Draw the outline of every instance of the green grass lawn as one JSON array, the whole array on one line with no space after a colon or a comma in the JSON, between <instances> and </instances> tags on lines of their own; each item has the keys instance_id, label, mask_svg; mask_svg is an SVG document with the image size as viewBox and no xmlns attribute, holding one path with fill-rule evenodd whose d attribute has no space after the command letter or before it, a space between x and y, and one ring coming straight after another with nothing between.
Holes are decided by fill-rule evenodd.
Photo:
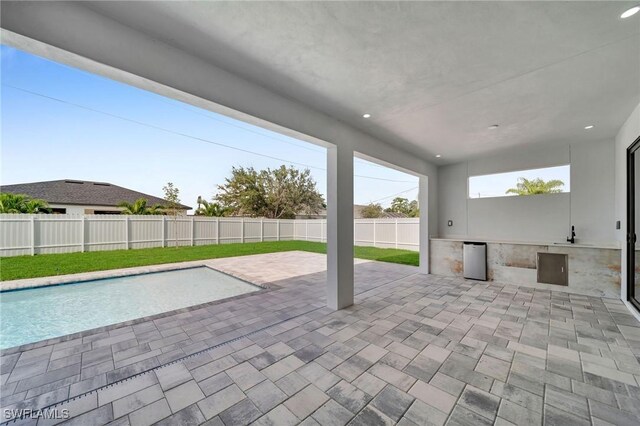
<instances>
[{"instance_id":1,"label":"green grass lawn","mask_svg":"<svg viewBox=\"0 0 640 426\"><path fill-rule=\"evenodd\" d=\"M0 258L0 281L49 276L132 267L168 263L268 253L298 250L319 253L326 253L326 243L299 241L281 241L254 243L213 245L190 247L175 247L76 253L54 254L8 257ZM368 247L355 247L355 257L359 258L417 266L419 259L418 252L403 250Z\"/></svg>"}]
</instances>

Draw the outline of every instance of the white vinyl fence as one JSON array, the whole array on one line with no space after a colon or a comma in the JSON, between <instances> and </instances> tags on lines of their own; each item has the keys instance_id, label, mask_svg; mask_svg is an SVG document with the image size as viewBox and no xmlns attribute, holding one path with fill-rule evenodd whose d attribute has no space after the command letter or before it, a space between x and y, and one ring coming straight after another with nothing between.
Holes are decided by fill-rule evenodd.
<instances>
[{"instance_id":1,"label":"white vinyl fence","mask_svg":"<svg viewBox=\"0 0 640 426\"><path fill-rule=\"evenodd\" d=\"M314 219L279 220L255 218L222 218L195 216L179 216L175 219L170 216L102 215L46 215L0 214L0 257L39 254L130 249L176 246L194 246L216 244L270 241L300 240L326 242L326 220ZM419 250L419 219L355 219L354 242L358 245L415 250Z\"/></svg>"}]
</instances>

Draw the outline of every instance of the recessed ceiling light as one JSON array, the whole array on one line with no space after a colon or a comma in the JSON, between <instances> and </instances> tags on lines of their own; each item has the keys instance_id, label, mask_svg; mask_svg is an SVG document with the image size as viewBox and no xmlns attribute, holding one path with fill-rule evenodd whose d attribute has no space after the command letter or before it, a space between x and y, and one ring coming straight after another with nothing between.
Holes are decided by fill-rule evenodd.
<instances>
[{"instance_id":1,"label":"recessed ceiling light","mask_svg":"<svg viewBox=\"0 0 640 426\"><path fill-rule=\"evenodd\" d=\"M588 130L594 128L594 125L587 125L589 126L585 126L584 129Z\"/></svg>"},{"instance_id":2,"label":"recessed ceiling light","mask_svg":"<svg viewBox=\"0 0 640 426\"><path fill-rule=\"evenodd\" d=\"M441 158L441 155L440 154L436 154L435 157L437 158Z\"/></svg>"},{"instance_id":3,"label":"recessed ceiling light","mask_svg":"<svg viewBox=\"0 0 640 426\"><path fill-rule=\"evenodd\" d=\"M490 126L489 125L488 129L493 130L498 128L500 126L497 124L495 124Z\"/></svg>"},{"instance_id":4,"label":"recessed ceiling light","mask_svg":"<svg viewBox=\"0 0 640 426\"><path fill-rule=\"evenodd\" d=\"M364 113L366 114L363 114L363 118L370 118L371 116L372 115L368 113Z\"/></svg>"},{"instance_id":5,"label":"recessed ceiling light","mask_svg":"<svg viewBox=\"0 0 640 426\"><path fill-rule=\"evenodd\" d=\"M640 11L640 6L635 6L627 10L620 15L620 18L624 19L630 17L634 15Z\"/></svg>"}]
</instances>

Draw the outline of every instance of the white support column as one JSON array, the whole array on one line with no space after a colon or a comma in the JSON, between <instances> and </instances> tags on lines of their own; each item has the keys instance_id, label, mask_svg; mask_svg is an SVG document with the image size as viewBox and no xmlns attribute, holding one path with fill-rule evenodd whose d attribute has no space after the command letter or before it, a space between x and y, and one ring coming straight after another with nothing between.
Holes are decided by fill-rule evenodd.
<instances>
[{"instance_id":1,"label":"white support column","mask_svg":"<svg viewBox=\"0 0 640 426\"><path fill-rule=\"evenodd\" d=\"M342 309L352 305L354 298L354 225L353 202L354 183L353 170L354 157L353 148L342 146L337 146L327 149L327 293L327 304L330 309Z\"/></svg>"},{"instance_id":2,"label":"white support column","mask_svg":"<svg viewBox=\"0 0 640 426\"><path fill-rule=\"evenodd\" d=\"M419 273L429 274L429 232L428 213L430 207L428 201L428 176L419 176L419 192L418 196L419 210L419 245Z\"/></svg>"}]
</instances>

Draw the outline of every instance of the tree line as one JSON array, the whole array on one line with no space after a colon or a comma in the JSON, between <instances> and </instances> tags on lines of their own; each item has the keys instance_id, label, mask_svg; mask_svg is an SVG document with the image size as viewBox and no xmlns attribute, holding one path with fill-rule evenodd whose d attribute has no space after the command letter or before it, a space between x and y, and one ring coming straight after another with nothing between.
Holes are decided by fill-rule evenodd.
<instances>
[{"instance_id":1,"label":"tree line","mask_svg":"<svg viewBox=\"0 0 640 426\"><path fill-rule=\"evenodd\" d=\"M217 192L210 201L199 196L197 200L198 207L194 213L198 216L220 217L231 216L262 217L276 219L293 219L299 214L319 214L326 206L324 199L317 189L316 184L308 169L302 171L292 167L283 166L275 169L256 170L252 167L232 167L231 177L226 178L224 183L217 186ZM148 206L146 199L140 199L132 204L124 202L120 204L124 214L166 214L167 210L165 206L158 205ZM165 189L165 199L175 206L180 202L176 195L178 190L170 182Z\"/></svg>"},{"instance_id":2,"label":"tree line","mask_svg":"<svg viewBox=\"0 0 640 426\"><path fill-rule=\"evenodd\" d=\"M209 201L198 196L196 215L221 217L230 216L264 217L274 219L292 219L299 215L316 215L326 208L326 203L308 169L301 170L283 165L275 169L256 170L252 167L233 167L230 175L224 183L216 186L217 192ZM179 189L170 181L163 188L165 204L150 205L146 199L141 198L132 203L124 201L118 204L123 214L134 215L169 215L176 216L179 212ZM23 194L0 193L0 213L24 213L28 214L51 213L51 209L45 200L32 198ZM408 217L419 217L419 208L417 200L410 201L406 198L396 196L386 210L379 203L371 203L363 208L361 213L364 218L378 218L384 216L384 212L404 214ZM506 193L520 196L562 192L563 181L519 178L516 188L507 189Z\"/></svg>"},{"instance_id":3,"label":"tree line","mask_svg":"<svg viewBox=\"0 0 640 426\"><path fill-rule=\"evenodd\" d=\"M325 201L308 169L301 170L283 165L275 169L256 170L252 167L232 167L231 177L226 178L224 183L216 186L217 192L210 201L198 196L198 206L194 214L202 216L238 216L261 217L277 219L293 219L299 214L308 215L319 214L326 206ZM163 189L165 204L150 204L146 198L140 198L133 202L123 201L118 204L123 215L169 215L176 216L180 210L179 189L170 181ZM35 199L23 194L0 193L0 213L51 213L51 209L45 200Z\"/></svg>"},{"instance_id":4,"label":"tree line","mask_svg":"<svg viewBox=\"0 0 640 426\"><path fill-rule=\"evenodd\" d=\"M384 213L394 213L403 215L407 217L419 217L418 201L414 200L410 201L406 198L402 197L395 197L388 208L384 209L379 203L370 203L361 210L361 214L363 218L379 218L384 217Z\"/></svg>"},{"instance_id":5,"label":"tree line","mask_svg":"<svg viewBox=\"0 0 640 426\"><path fill-rule=\"evenodd\" d=\"M317 185L308 169L301 170L283 165L275 169L256 170L252 167L233 167L230 176L226 178L224 183L216 186L217 191L210 201L198 196L195 215L215 217L233 216L262 217L274 219L292 219L299 215L310 215L319 214L326 206L324 198L318 190ZM165 214L166 208L160 205L148 206L145 199L141 199L132 204L126 203L120 203L124 214ZM165 199L169 200L170 196L165 186ZM174 204L180 202L174 199Z\"/></svg>"},{"instance_id":6,"label":"tree line","mask_svg":"<svg viewBox=\"0 0 640 426\"><path fill-rule=\"evenodd\" d=\"M261 217L276 219L292 219L301 214L309 215L320 213L326 206L324 198L317 189L315 181L312 177L309 169L301 170L283 165L275 169L268 168L259 171L251 167L232 167L231 177L226 178L224 183L217 186L217 193L210 202L199 197L196 215L209 216L238 216Z\"/></svg>"}]
</instances>

